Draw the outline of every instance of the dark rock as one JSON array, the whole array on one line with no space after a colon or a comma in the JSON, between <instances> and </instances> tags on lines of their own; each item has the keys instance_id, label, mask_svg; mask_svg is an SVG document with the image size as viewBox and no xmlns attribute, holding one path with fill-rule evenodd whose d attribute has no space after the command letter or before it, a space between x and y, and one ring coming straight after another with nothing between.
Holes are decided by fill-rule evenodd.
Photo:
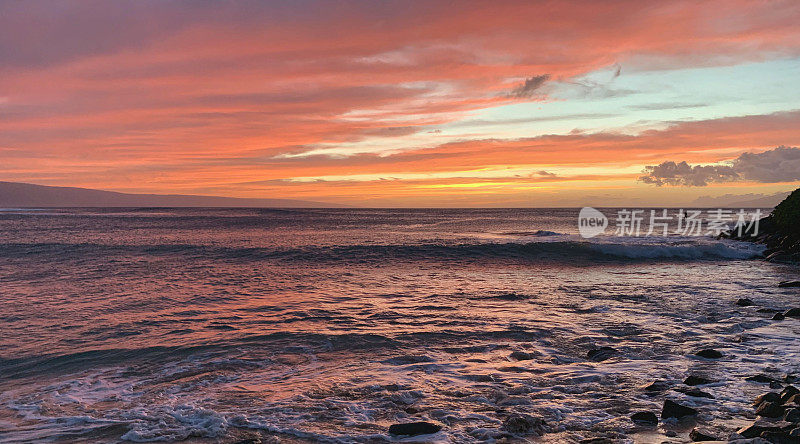
<instances>
[{"instance_id":1,"label":"dark rock","mask_svg":"<svg viewBox=\"0 0 800 444\"><path fill-rule=\"evenodd\" d=\"M437 433L443 428L439 425L428 422L421 421L418 422L394 424L389 427L389 433L393 435L412 436Z\"/></svg>"},{"instance_id":2,"label":"dark rock","mask_svg":"<svg viewBox=\"0 0 800 444\"><path fill-rule=\"evenodd\" d=\"M608 346L604 346L597 349L592 349L587 353L587 357L591 360L597 362L603 361L608 359L615 355L617 352L616 350Z\"/></svg>"},{"instance_id":3,"label":"dark rock","mask_svg":"<svg viewBox=\"0 0 800 444\"><path fill-rule=\"evenodd\" d=\"M756 375L750 376L745 378L746 381L761 383L769 383L778 381L776 379L764 374L758 374Z\"/></svg>"},{"instance_id":4,"label":"dark rock","mask_svg":"<svg viewBox=\"0 0 800 444\"><path fill-rule=\"evenodd\" d=\"M672 418L681 418L686 416L690 416L697 415L698 411L693 408L681 405L670 400L665 400L664 403L661 414L661 419Z\"/></svg>"},{"instance_id":5,"label":"dark rock","mask_svg":"<svg viewBox=\"0 0 800 444\"><path fill-rule=\"evenodd\" d=\"M774 421L763 419L759 419L737 431L738 434L746 438L754 438L759 436L764 432L779 432L788 430L793 427L792 423L784 421Z\"/></svg>"},{"instance_id":6,"label":"dark rock","mask_svg":"<svg viewBox=\"0 0 800 444\"><path fill-rule=\"evenodd\" d=\"M789 385L782 390L780 394L781 403L785 403L791 398L795 395L799 394L800 390L799 390L793 386Z\"/></svg>"},{"instance_id":7,"label":"dark rock","mask_svg":"<svg viewBox=\"0 0 800 444\"><path fill-rule=\"evenodd\" d=\"M756 312L761 313L776 313L778 310L771 308L760 308L756 310Z\"/></svg>"},{"instance_id":8,"label":"dark rock","mask_svg":"<svg viewBox=\"0 0 800 444\"><path fill-rule=\"evenodd\" d=\"M695 355L703 358L710 359L718 359L722 357L723 355L720 351L713 349L705 349L698 351Z\"/></svg>"},{"instance_id":9,"label":"dark rock","mask_svg":"<svg viewBox=\"0 0 800 444\"><path fill-rule=\"evenodd\" d=\"M750 306L754 305L754 303L751 299L747 298L741 298L737 300L735 304L738 306Z\"/></svg>"},{"instance_id":10,"label":"dark rock","mask_svg":"<svg viewBox=\"0 0 800 444\"><path fill-rule=\"evenodd\" d=\"M766 244L765 256L767 261L773 262L800 263L800 232L797 228L797 222L800 218L800 189L797 189L773 209L770 215L759 220L757 226L759 230L756 234L756 223L748 230L736 231L724 236L729 238ZM800 281L781 282L778 286L800 286Z\"/></svg>"},{"instance_id":11,"label":"dark rock","mask_svg":"<svg viewBox=\"0 0 800 444\"><path fill-rule=\"evenodd\" d=\"M471 378L472 379L477 382L482 382L486 383L490 382L494 382L497 380L496 379L493 375L489 374L479 374L477 375L472 375Z\"/></svg>"},{"instance_id":12,"label":"dark rock","mask_svg":"<svg viewBox=\"0 0 800 444\"><path fill-rule=\"evenodd\" d=\"M782 288L799 287L800 287L800 281L783 281L778 284L778 287Z\"/></svg>"},{"instance_id":13,"label":"dark rock","mask_svg":"<svg viewBox=\"0 0 800 444\"><path fill-rule=\"evenodd\" d=\"M631 420L636 423L646 424L650 424L654 425L658 423L658 418L656 414L652 412L646 411L648 412L638 412L632 415Z\"/></svg>"},{"instance_id":14,"label":"dark rock","mask_svg":"<svg viewBox=\"0 0 800 444\"><path fill-rule=\"evenodd\" d=\"M503 423L503 429L515 435L524 435L529 434L542 435L545 431L546 423L542 419L528 415L516 414L508 417Z\"/></svg>"},{"instance_id":15,"label":"dark rock","mask_svg":"<svg viewBox=\"0 0 800 444\"><path fill-rule=\"evenodd\" d=\"M702 376L690 375L684 380L684 384L690 386L703 385L715 382Z\"/></svg>"},{"instance_id":16,"label":"dark rock","mask_svg":"<svg viewBox=\"0 0 800 444\"><path fill-rule=\"evenodd\" d=\"M381 362L387 364L400 365L404 365L424 363L432 362L434 360L428 356L422 355L403 355L395 357L383 361Z\"/></svg>"},{"instance_id":17,"label":"dark rock","mask_svg":"<svg viewBox=\"0 0 800 444\"><path fill-rule=\"evenodd\" d=\"M774 392L768 392L761 395L756 398L753 404L754 407L757 407L761 404L765 402L774 402L772 403L780 402L781 398L779 394Z\"/></svg>"},{"instance_id":18,"label":"dark rock","mask_svg":"<svg viewBox=\"0 0 800 444\"><path fill-rule=\"evenodd\" d=\"M792 406L792 407L796 406L800 406L800 394L795 394L785 400L783 404L787 406Z\"/></svg>"},{"instance_id":19,"label":"dark rock","mask_svg":"<svg viewBox=\"0 0 800 444\"><path fill-rule=\"evenodd\" d=\"M673 385L666 381L656 381L643 388L647 392L662 392L667 390Z\"/></svg>"},{"instance_id":20,"label":"dark rock","mask_svg":"<svg viewBox=\"0 0 800 444\"><path fill-rule=\"evenodd\" d=\"M794 308L787 310L784 314L784 316L789 317L793 317L797 318L800 317L800 308Z\"/></svg>"},{"instance_id":21,"label":"dark rock","mask_svg":"<svg viewBox=\"0 0 800 444\"><path fill-rule=\"evenodd\" d=\"M522 373L531 372L531 370L527 368L518 366L502 366L497 368L498 371L512 373Z\"/></svg>"},{"instance_id":22,"label":"dark rock","mask_svg":"<svg viewBox=\"0 0 800 444\"><path fill-rule=\"evenodd\" d=\"M529 353L521 351L515 351L511 353L510 357L513 359L520 361L527 360L531 360L535 358L537 356L533 353Z\"/></svg>"},{"instance_id":23,"label":"dark rock","mask_svg":"<svg viewBox=\"0 0 800 444\"><path fill-rule=\"evenodd\" d=\"M777 321L783 320L785 319L785 315L783 313L777 312L772 318L772 320L779 320Z\"/></svg>"},{"instance_id":24,"label":"dark rock","mask_svg":"<svg viewBox=\"0 0 800 444\"><path fill-rule=\"evenodd\" d=\"M770 216L768 224L772 224L775 228L776 232L783 234L790 239L797 239L797 221L800 220L800 190L795 190L774 208Z\"/></svg>"},{"instance_id":25,"label":"dark rock","mask_svg":"<svg viewBox=\"0 0 800 444\"><path fill-rule=\"evenodd\" d=\"M714 396L708 393L695 388L685 389L686 388L682 389L678 389L680 392L692 397L699 397L712 399L715 397Z\"/></svg>"},{"instance_id":26,"label":"dark rock","mask_svg":"<svg viewBox=\"0 0 800 444\"><path fill-rule=\"evenodd\" d=\"M783 418L784 421L795 423L800 423L800 409L796 408L790 408L785 411Z\"/></svg>"},{"instance_id":27,"label":"dark rock","mask_svg":"<svg viewBox=\"0 0 800 444\"><path fill-rule=\"evenodd\" d=\"M788 431L783 431L779 432L763 432L760 437L763 443L778 444L797 444L798 442L796 438L791 438Z\"/></svg>"},{"instance_id":28,"label":"dark rock","mask_svg":"<svg viewBox=\"0 0 800 444\"><path fill-rule=\"evenodd\" d=\"M785 410L785 408L779 403L775 402L771 402L765 401L760 404L756 410L756 415L769 418L778 418L782 416Z\"/></svg>"},{"instance_id":29,"label":"dark rock","mask_svg":"<svg viewBox=\"0 0 800 444\"><path fill-rule=\"evenodd\" d=\"M770 431L766 431L761 433L760 438L761 438L772 444L798 444L798 439L789 437L789 432L784 431L776 432Z\"/></svg>"},{"instance_id":30,"label":"dark rock","mask_svg":"<svg viewBox=\"0 0 800 444\"><path fill-rule=\"evenodd\" d=\"M583 439L578 442L581 444L615 444L615 441L609 438L605 437L594 437L596 438L591 438Z\"/></svg>"},{"instance_id":31,"label":"dark rock","mask_svg":"<svg viewBox=\"0 0 800 444\"><path fill-rule=\"evenodd\" d=\"M716 441L717 437L710 432L700 428L696 427L690 431L689 437L693 442L708 441Z\"/></svg>"},{"instance_id":32,"label":"dark rock","mask_svg":"<svg viewBox=\"0 0 800 444\"><path fill-rule=\"evenodd\" d=\"M784 263L788 263L793 262L793 255L790 254L784 251L777 251L766 257L767 262Z\"/></svg>"}]
</instances>

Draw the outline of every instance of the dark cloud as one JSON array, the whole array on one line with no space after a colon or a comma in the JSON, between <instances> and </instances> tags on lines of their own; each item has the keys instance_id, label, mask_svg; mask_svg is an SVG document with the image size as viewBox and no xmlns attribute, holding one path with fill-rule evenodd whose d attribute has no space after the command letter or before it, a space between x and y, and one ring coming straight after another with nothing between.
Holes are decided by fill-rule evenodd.
<instances>
[{"instance_id":1,"label":"dark cloud","mask_svg":"<svg viewBox=\"0 0 800 444\"><path fill-rule=\"evenodd\" d=\"M678 163L671 161L667 161L658 165L645 167L645 176L640 177L641 181L658 186L668 185L679 186L704 186L711 182L729 182L739 179L739 176L733 168L729 166L710 166L690 165L685 161Z\"/></svg>"},{"instance_id":2,"label":"dark cloud","mask_svg":"<svg viewBox=\"0 0 800 444\"><path fill-rule=\"evenodd\" d=\"M667 161L655 166L645 166L644 175L639 178L642 182L659 186L667 185L676 186L705 186L711 183L717 183L739 181L751 181L765 183L789 182L800 181L800 148L780 146L774 149L759 153L744 153L726 165L690 165L684 161L677 163L673 161Z\"/></svg>"},{"instance_id":3,"label":"dark cloud","mask_svg":"<svg viewBox=\"0 0 800 444\"><path fill-rule=\"evenodd\" d=\"M752 153L746 152L733 161L734 168L742 175L744 179L764 183L772 183L800 181L800 150L796 147L789 147L781 146L777 148L760 153Z\"/></svg>"},{"instance_id":4,"label":"dark cloud","mask_svg":"<svg viewBox=\"0 0 800 444\"><path fill-rule=\"evenodd\" d=\"M371 136L388 137L398 137L411 135L422 131L427 127L419 126L399 126L395 127L386 127L372 128L364 130L363 134Z\"/></svg>"},{"instance_id":5,"label":"dark cloud","mask_svg":"<svg viewBox=\"0 0 800 444\"><path fill-rule=\"evenodd\" d=\"M543 74L527 78L524 83L514 88L510 93L511 96L519 98L529 98L537 95L537 90L547 82L550 78L550 74Z\"/></svg>"}]
</instances>

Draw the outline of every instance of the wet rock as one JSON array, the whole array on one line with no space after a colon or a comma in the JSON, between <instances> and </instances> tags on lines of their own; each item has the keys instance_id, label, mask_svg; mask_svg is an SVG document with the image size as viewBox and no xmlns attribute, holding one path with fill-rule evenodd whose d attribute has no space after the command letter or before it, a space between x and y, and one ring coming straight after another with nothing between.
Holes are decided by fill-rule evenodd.
<instances>
[{"instance_id":1,"label":"wet rock","mask_svg":"<svg viewBox=\"0 0 800 444\"><path fill-rule=\"evenodd\" d=\"M578 442L581 444L615 444L615 441L610 438L604 437L594 437L596 438L591 438L583 439Z\"/></svg>"},{"instance_id":2,"label":"wet rock","mask_svg":"<svg viewBox=\"0 0 800 444\"><path fill-rule=\"evenodd\" d=\"M614 356L617 352L614 348L606 346L590 350L587 354L587 358L593 361L598 362L606 360Z\"/></svg>"},{"instance_id":3,"label":"wet rock","mask_svg":"<svg viewBox=\"0 0 800 444\"><path fill-rule=\"evenodd\" d=\"M696 409L682 405L670 400L665 400L664 403L661 414L661 419L672 418L681 418L686 416L690 416L697 415L698 411Z\"/></svg>"},{"instance_id":4,"label":"wet rock","mask_svg":"<svg viewBox=\"0 0 800 444\"><path fill-rule=\"evenodd\" d=\"M690 375L684 380L684 384L688 386L695 386L709 384L715 382L702 376L694 375Z\"/></svg>"},{"instance_id":5,"label":"wet rock","mask_svg":"<svg viewBox=\"0 0 800 444\"><path fill-rule=\"evenodd\" d=\"M751 376L745 378L746 381L761 383L766 383L777 382L777 380L776 379L764 374L759 374Z\"/></svg>"},{"instance_id":6,"label":"wet rock","mask_svg":"<svg viewBox=\"0 0 800 444\"><path fill-rule=\"evenodd\" d=\"M792 423L784 421L774 421L763 419L759 419L737 431L738 434L746 438L754 438L758 437L765 432L777 432L786 431L793 427Z\"/></svg>"},{"instance_id":7,"label":"wet rock","mask_svg":"<svg viewBox=\"0 0 800 444\"><path fill-rule=\"evenodd\" d=\"M707 359L718 359L722 357L723 353L715 349L709 348L710 349L704 349L699 351L694 355Z\"/></svg>"},{"instance_id":8,"label":"wet rock","mask_svg":"<svg viewBox=\"0 0 800 444\"><path fill-rule=\"evenodd\" d=\"M494 375L490 374L480 374L476 375L473 375L469 378L477 382L483 382L485 383L494 382L497 380Z\"/></svg>"},{"instance_id":9,"label":"wet rock","mask_svg":"<svg viewBox=\"0 0 800 444\"><path fill-rule=\"evenodd\" d=\"M515 351L510 354L510 358L514 359L518 361L529 360L533 360L536 356L537 355L533 353L529 353L521 351Z\"/></svg>"},{"instance_id":10,"label":"wet rock","mask_svg":"<svg viewBox=\"0 0 800 444\"><path fill-rule=\"evenodd\" d=\"M796 406L800 406L800 394L795 394L790 397L784 401L784 405L789 406L795 407Z\"/></svg>"},{"instance_id":11,"label":"wet rock","mask_svg":"<svg viewBox=\"0 0 800 444\"><path fill-rule=\"evenodd\" d=\"M665 391L669 389L672 385L672 384L666 381L654 381L654 382L644 387L644 390L647 392L656 393Z\"/></svg>"},{"instance_id":12,"label":"wet rock","mask_svg":"<svg viewBox=\"0 0 800 444\"><path fill-rule=\"evenodd\" d=\"M783 282L779 282L778 287L783 288L796 287L800 287L800 281L781 281Z\"/></svg>"},{"instance_id":13,"label":"wet rock","mask_svg":"<svg viewBox=\"0 0 800 444\"><path fill-rule=\"evenodd\" d=\"M785 432L783 431L779 432L775 432L767 431L769 432L764 432L759 436L764 439L771 444L797 444L798 440L789 436L789 432Z\"/></svg>"},{"instance_id":14,"label":"wet rock","mask_svg":"<svg viewBox=\"0 0 800 444\"><path fill-rule=\"evenodd\" d=\"M409 436L413 436L436 433L440 431L442 427L440 425L428 422L420 421L419 422L392 424L389 428L389 434L394 435Z\"/></svg>"},{"instance_id":15,"label":"wet rock","mask_svg":"<svg viewBox=\"0 0 800 444\"><path fill-rule=\"evenodd\" d=\"M758 407L761 404L765 402L780 402L781 398L779 394L774 392L768 392L761 395L756 398L753 404L754 407Z\"/></svg>"},{"instance_id":16,"label":"wet rock","mask_svg":"<svg viewBox=\"0 0 800 444\"><path fill-rule=\"evenodd\" d=\"M502 366L497 368L497 370L501 372L512 373L529 373L533 371L533 370L524 367L518 366Z\"/></svg>"},{"instance_id":17,"label":"wet rock","mask_svg":"<svg viewBox=\"0 0 800 444\"><path fill-rule=\"evenodd\" d=\"M760 404L756 410L756 415L768 418L778 418L782 416L785 410L785 409L780 403L776 402L771 402L765 401Z\"/></svg>"},{"instance_id":18,"label":"wet rock","mask_svg":"<svg viewBox=\"0 0 800 444\"><path fill-rule=\"evenodd\" d=\"M800 423L800 409L796 408L790 408L785 411L783 418L783 420L788 422L795 423Z\"/></svg>"},{"instance_id":19,"label":"wet rock","mask_svg":"<svg viewBox=\"0 0 800 444\"><path fill-rule=\"evenodd\" d=\"M694 442L707 441L716 441L718 438L710 432L704 429L696 427L691 430L689 434L689 438Z\"/></svg>"},{"instance_id":20,"label":"wet rock","mask_svg":"<svg viewBox=\"0 0 800 444\"><path fill-rule=\"evenodd\" d=\"M783 320L785 319L785 315L783 313L777 312L772 318L772 320Z\"/></svg>"},{"instance_id":21,"label":"wet rock","mask_svg":"<svg viewBox=\"0 0 800 444\"><path fill-rule=\"evenodd\" d=\"M780 394L781 403L785 403L791 398L795 395L800 394L800 390L799 390L793 386L789 385L782 390Z\"/></svg>"},{"instance_id":22,"label":"wet rock","mask_svg":"<svg viewBox=\"0 0 800 444\"><path fill-rule=\"evenodd\" d=\"M751 299L747 298L741 298L737 300L735 304L738 306L750 306L754 305L754 303Z\"/></svg>"},{"instance_id":23,"label":"wet rock","mask_svg":"<svg viewBox=\"0 0 800 444\"><path fill-rule=\"evenodd\" d=\"M688 389L684 388L680 388L675 390L692 397L698 397L705 398L714 399L714 396L709 393L703 391L696 388L690 388Z\"/></svg>"},{"instance_id":24,"label":"wet rock","mask_svg":"<svg viewBox=\"0 0 800 444\"><path fill-rule=\"evenodd\" d=\"M424 355L404 355L395 357L382 361L382 363L396 365L404 365L424 363L432 362L434 360L429 357Z\"/></svg>"},{"instance_id":25,"label":"wet rock","mask_svg":"<svg viewBox=\"0 0 800 444\"><path fill-rule=\"evenodd\" d=\"M656 414L652 412L646 411L648 412L638 412L632 415L631 420L636 423L643 424L647 424L654 425L658 423L658 418Z\"/></svg>"},{"instance_id":26,"label":"wet rock","mask_svg":"<svg viewBox=\"0 0 800 444\"><path fill-rule=\"evenodd\" d=\"M503 429L515 435L527 435L532 434L537 435L541 435L545 433L546 423L542 419L528 415L516 414L508 417L503 423Z\"/></svg>"},{"instance_id":27,"label":"wet rock","mask_svg":"<svg viewBox=\"0 0 800 444\"><path fill-rule=\"evenodd\" d=\"M787 310L784 314L784 316L789 317L800 318L800 308L794 308Z\"/></svg>"}]
</instances>

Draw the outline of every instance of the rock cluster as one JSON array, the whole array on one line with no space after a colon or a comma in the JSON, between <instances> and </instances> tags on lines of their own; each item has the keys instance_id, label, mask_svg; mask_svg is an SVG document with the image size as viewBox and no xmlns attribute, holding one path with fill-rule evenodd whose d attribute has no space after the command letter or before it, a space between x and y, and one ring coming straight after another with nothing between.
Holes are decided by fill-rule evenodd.
<instances>
[{"instance_id":1,"label":"rock cluster","mask_svg":"<svg viewBox=\"0 0 800 444\"><path fill-rule=\"evenodd\" d=\"M771 443L800 443L800 390L790 385L779 392L769 392L757 397L754 403L755 413L760 418L746 426L739 429L733 438L761 438Z\"/></svg>"},{"instance_id":2,"label":"rock cluster","mask_svg":"<svg viewBox=\"0 0 800 444\"><path fill-rule=\"evenodd\" d=\"M736 240L753 241L764 244L768 247L764 252L764 257L770 262L795 263L800 263L800 189L796 189L776 207L769 216L761 219L758 224L758 233L753 233L752 231L732 232L728 235L722 236Z\"/></svg>"}]
</instances>

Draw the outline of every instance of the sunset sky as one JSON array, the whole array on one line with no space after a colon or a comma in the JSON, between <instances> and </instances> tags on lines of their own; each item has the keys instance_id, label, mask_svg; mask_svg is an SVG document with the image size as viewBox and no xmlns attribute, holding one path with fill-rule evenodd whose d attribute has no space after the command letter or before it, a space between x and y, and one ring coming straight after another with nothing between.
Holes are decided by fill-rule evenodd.
<instances>
[{"instance_id":1,"label":"sunset sky","mask_svg":"<svg viewBox=\"0 0 800 444\"><path fill-rule=\"evenodd\" d=\"M800 187L800 6L800 1L645 2L639 1L567 2L373 2L106 1L46 2L0 2L0 180L134 192L204 194L238 197L292 198L364 206L477 206L686 205L703 196L741 195L747 199Z\"/></svg>"}]
</instances>

